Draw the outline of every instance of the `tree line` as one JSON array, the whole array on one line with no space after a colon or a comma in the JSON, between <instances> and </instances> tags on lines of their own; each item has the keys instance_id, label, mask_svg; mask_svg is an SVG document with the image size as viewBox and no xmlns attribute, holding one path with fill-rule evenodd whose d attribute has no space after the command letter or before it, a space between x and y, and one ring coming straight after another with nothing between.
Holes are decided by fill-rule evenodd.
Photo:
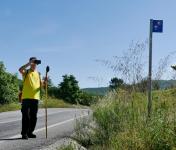
<instances>
[{"instance_id":1,"label":"tree line","mask_svg":"<svg viewBox=\"0 0 176 150\"><path fill-rule=\"evenodd\" d=\"M97 100L97 96L86 93L81 90L76 79L73 75L63 75L63 81L56 86L53 85L51 78L49 78L48 83L48 95L55 98L62 99L67 102L69 103L76 104L89 105L93 103ZM22 84L23 84L22 80L18 79L17 74L12 74L7 72L3 63L4 62L0 62L0 104L7 104L13 102L17 102L18 100L18 94L21 89L22 91ZM44 90L42 90L41 94L44 95Z\"/></svg>"}]
</instances>

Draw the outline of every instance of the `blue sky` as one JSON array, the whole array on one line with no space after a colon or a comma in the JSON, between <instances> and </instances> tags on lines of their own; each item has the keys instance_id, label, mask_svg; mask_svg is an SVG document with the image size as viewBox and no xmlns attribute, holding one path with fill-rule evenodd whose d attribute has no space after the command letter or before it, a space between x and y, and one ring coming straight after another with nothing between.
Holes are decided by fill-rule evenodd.
<instances>
[{"instance_id":1,"label":"blue sky","mask_svg":"<svg viewBox=\"0 0 176 150\"><path fill-rule=\"evenodd\" d=\"M51 69L50 76L56 86L62 79L62 75L67 74L71 74L75 75L81 88L88 87L107 86L110 79L115 76L113 72L95 61L95 59L112 59L113 56L121 56L124 50L128 49L129 44L133 41L145 41L149 34L149 19L164 19L164 33L160 34L154 34L153 41L153 55L154 65L161 58L165 56L169 53L176 50L175 38L176 34L176 15L175 11L176 1L174 0L163 1L159 0L148 0L144 1L138 0L82 0L32 0L28 1L22 0L0 0L0 60L4 62L7 70L12 73L16 73L19 67L28 61L28 57L35 56L42 60L42 65L40 65L38 70L44 75L46 65L49 65ZM91 77L98 79L95 82Z\"/></svg>"}]
</instances>

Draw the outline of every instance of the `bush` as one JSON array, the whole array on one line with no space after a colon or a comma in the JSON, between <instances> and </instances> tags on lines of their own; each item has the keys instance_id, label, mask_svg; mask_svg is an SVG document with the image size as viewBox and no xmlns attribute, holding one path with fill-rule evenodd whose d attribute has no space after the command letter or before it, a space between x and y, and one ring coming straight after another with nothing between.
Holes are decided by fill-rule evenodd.
<instances>
[{"instance_id":1,"label":"bush","mask_svg":"<svg viewBox=\"0 0 176 150\"><path fill-rule=\"evenodd\" d=\"M79 102L78 100L79 104L89 106L96 103L98 99L98 96L94 96L85 92L80 92L79 98Z\"/></svg>"},{"instance_id":2,"label":"bush","mask_svg":"<svg viewBox=\"0 0 176 150\"><path fill-rule=\"evenodd\" d=\"M2 62L0 62L0 104L11 103L9 102L17 101L18 97L18 88L19 90L18 84L18 80L16 75L12 75L12 74L6 72L5 69L5 68Z\"/></svg>"}]
</instances>

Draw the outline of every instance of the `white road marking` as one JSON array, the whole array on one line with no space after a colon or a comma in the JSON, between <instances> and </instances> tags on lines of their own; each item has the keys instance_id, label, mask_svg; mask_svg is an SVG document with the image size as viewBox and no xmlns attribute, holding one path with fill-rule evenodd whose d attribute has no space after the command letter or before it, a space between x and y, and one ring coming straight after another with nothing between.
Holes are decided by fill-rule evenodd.
<instances>
[{"instance_id":1,"label":"white road marking","mask_svg":"<svg viewBox=\"0 0 176 150\"><path fill-rule=\"evenodd\" d=\"M20 118L21 119L17 119L6 121L1 121L0 124L10 123L13 122L20 121L22 119ZM51 113L48 113L48 115L51 115L59 113L72 111L74 110L62 110L64 111L59 111ZM42 117L46 115L44 115L38 115L38 117Z\"/></svg>"},{"instance_id":2,"label":"white road marking","mask_svg":"<svg viewBox=\"0 0 176 150\"><path fill-rule=\"evenodd\" d=\"M86 117L84 116L88 116L88 114L85 114L78 117L75 117L61 122L48 126L48 129L61 125L75 120L81 118ZM21 134L19 134L6 138L7 139L21 138ZM37 129L33 132L35 133L39 132L46 129L45 128L45 127L39 129ZM6 143L5 139L4 141L0 141L0 144L4 143L5 141Z\"/></svg>"}]
</instances>

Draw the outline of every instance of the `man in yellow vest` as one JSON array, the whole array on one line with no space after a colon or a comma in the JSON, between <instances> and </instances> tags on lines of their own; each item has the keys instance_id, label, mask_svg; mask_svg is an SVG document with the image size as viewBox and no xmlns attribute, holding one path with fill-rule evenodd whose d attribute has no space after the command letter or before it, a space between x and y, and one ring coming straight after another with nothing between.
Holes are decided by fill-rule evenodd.
<instances>
[{"instance_id":1,"label":"man in yellow vest","mask_svg":"<svg viewBox=\"0 0 176 150\"><path fill-rule=\"evenodd\" d=\"M45 82L45 81L42 83L39 72L37 70L37 64L38 64L42 63L36 59L38 58L34 57L31 57L28 63L19 68L19 72L22 74L23 80L22 99L22 106L21 110L22 114L22 132L21 130L22 139L35 138L36 138L36 135L32 133L35 129L36 124L37 120L38 104L39 99L40 101L40 91L41 87ZM28 69L26 68L31 67Z\"/></svg>"}]
</instances>

